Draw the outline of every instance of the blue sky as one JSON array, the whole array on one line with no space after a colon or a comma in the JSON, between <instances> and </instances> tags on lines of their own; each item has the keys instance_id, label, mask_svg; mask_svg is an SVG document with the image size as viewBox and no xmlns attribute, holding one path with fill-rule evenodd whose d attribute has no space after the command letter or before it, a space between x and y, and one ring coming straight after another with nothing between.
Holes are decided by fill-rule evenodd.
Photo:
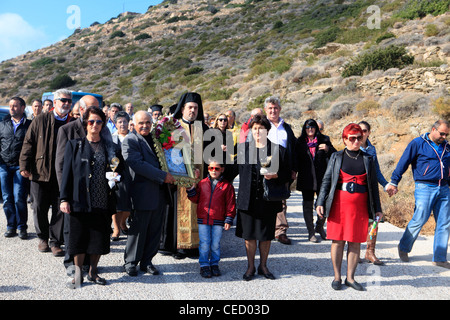
<instances>
[{"instance_id":1,"label":"blue sky","mask_svg":"<svg viewBox=\"0 0 450 320\"><path fill-rule=\"evenodd\" d=\"M160 4L163 0L75 0L43 1L29 0L10 1L0 0L0 62L28 52L43 48L62 40L73 34L75 26L88 27L94 22L104 23L113 17L117 16L124 11L128 11L140 13L145 13L150 5Z\"/></svg>"}]
</instances>

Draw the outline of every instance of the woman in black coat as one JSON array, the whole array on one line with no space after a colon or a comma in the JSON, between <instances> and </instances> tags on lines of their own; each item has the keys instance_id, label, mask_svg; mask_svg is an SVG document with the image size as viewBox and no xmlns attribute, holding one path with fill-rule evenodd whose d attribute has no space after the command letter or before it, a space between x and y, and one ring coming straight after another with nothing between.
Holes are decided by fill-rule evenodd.
<instances>
[{"instance_id":1,"label":"woman in black coat","mask_svg":"<svg viewBox=\"0 0 450 320\"><path fill-rule=\"evenodd\" d=\"M315 229L313 219L314 195L318 196L323 178L327 167L328 161L331 156L336 150L333 146L328 136L322 134L319 129L317 122L313 119L309 119L304 123L300 137L297 139L295 149L295 165L298 173L296 189L302 192L303 200L303 214L307 228L310 242L318 242L315 236L315 232L319 233L322 239L326 240L326 234L323 227L325 220L318 217Z\"/></svg>"},{"instance_id":2,"label":"woman in black coat","mask_svg":"<svg viewBox=\"0 0 450 320\"><path fill-rule=\"evenodd\" d=\"M97 266L101 255L110 253L110 242L109 238L112 221L111 217L115 210L115 188L111 188L106 177L107 172L115 171L114 175L121 171L123 166L123 159L119 150L113 142L101 140L100 130L106 125L106 117L100 108L90 107L85 111L84 120L87 134L85 138L72 140L67 143L65 151L62 179L60 190L60 211L70 215L69 243L67 249L69 254L74 256L75 272L75 277L69 286L75 288L82 283L83 279L80 271L86 254L90 256L90 269L87 279L101 285L106 284L106 280L98 276ZM118 168L111 168L111 164L117 159L119 163Z\"/></svg>"},{"instance_id":3,"label":"woman in black coat","mask_svg":"<svg viewBox=\"0 0 450 320\"><path fill-rule=\"evenodd\" d=\"M286 149L276 144L271 143L267 138L267 134L271 127L270 123L265 116L258 116L254 117L250 125L253 140L238 147L237 165L235 175L239 174L239 187L236 205L237 211L236 236L244 238L248 262L248 268L242 279L247 281L252 279L256 271L255 262L255 256L258 246L260 253L260 264L257 272L269 279L276 279L267 267L267 263L271 242L275 238L276 214L282 210L282 201L268 201L264 199L264 179L271 180L275 183L289 185L291 172L285 161ZM267 172L261 171L271 155L271 166L267 167Z\"/></svg>"}]
</instances>

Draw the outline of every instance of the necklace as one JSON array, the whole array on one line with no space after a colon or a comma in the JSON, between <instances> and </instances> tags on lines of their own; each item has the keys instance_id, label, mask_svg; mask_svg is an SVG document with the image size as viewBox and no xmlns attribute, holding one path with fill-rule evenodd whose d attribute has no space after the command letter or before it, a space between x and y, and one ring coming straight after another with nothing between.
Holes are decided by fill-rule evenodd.
<instances>
[{"instance_id":1,"label":"necklace","mask_svg":"<svg viewBox=\"0 0 450 320\"><path fill-rule=\"evenodd\" d=\"M357 160L360 154L360 150L358 150L358 154L357 154L355 158L355 156L351 156L348 152L346 148L345 151L348 157L353 158L351 159Z\"/></svg>"}]
</instances>

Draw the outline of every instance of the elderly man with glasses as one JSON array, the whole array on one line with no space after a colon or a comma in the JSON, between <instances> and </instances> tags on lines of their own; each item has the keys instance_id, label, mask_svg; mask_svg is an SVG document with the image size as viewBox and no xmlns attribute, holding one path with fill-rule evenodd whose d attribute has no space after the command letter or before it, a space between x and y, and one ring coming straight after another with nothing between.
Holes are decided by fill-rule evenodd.
<instances>
[{"instance_id":1,"label":"elderly man with glasses","mask_svg":"<svg viewBox=\"0 0 450 320\"><path fill-rule=\"evenodd\" d=\"M59 211L59 189L56 175L55 164L57 134L60 127L67 123L71 120L70 112L72 107L72 92L66 89L60 89L54 93L54 108L48 112L42 113L33 120L26 134L19 159L20 173L23 177L31 180L30 190L33 200L33 207L36 232L39 239L38 250L41 252L47 252L51 250L54 256L64 256L64 252L61 248L63 241L63 213ZM50 222L48 218L48 211L51 205L52 213Z\"/></svg>"}]
</instances>

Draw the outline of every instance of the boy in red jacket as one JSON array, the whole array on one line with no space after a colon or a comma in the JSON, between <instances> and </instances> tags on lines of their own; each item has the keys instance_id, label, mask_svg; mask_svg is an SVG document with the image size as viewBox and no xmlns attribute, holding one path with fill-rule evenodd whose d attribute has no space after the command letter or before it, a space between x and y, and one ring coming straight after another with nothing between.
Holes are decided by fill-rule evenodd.
<instances>
[{"instance_id":1,"label":"boy in red jacket","mask_svg":"<svg viewBox=\"0 0 450 320\"><path fill-rule=\"evenodd\" d=\"M229 230L236 214L235 197L235 190L232 184L223 179L224 165L214 161L210 161L208 168L209 175L195 186L187 190L188 198L193 202L197 204L197 211L199 235L199 253L200 273L202 277L209 278L213 275L217 277L221 275L218 265L220 258L220 242L223 229Z\"/></svg>"}]
</instances>

